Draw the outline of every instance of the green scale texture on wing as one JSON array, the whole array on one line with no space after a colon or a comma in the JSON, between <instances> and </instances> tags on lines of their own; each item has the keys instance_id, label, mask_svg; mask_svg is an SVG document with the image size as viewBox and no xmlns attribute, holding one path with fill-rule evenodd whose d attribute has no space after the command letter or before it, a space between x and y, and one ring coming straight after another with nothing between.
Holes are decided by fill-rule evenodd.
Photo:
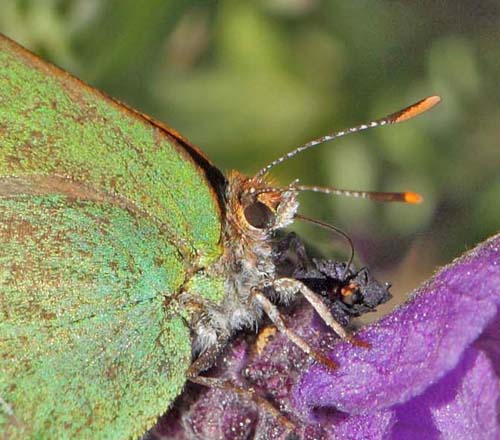
<instances>
[{"instance_id":1,"label":"green scale texture on wing","mask_svg":"<svg viewBox=\"0 0 500 440\"><path fill-rule=\"evenodd\" d=\"M30 197L0 200L0 398L0 438L69 439L119 439L134 438L145 432L181 391L190 362L191 350L189 331L173 301L167 314L164 305L183 282L184 268L177 251L154 224L113 205L65 198L60 196Z\"/></svg>"},{"instance_id":2,"label":"green scale texture on wing","mask_svg":"<svg viewBox=\"0 0 500 440\"><path fill-rule=\"evenodd\" d=\"M64 72L42 61L6 39L0 36L0 176L60 176L124 198L157 219L161 223L167 226L179 244L185 244L191 254L196 255L197 263L202 266L214 261L221 253L219 242L221 229L216 197L203 173L174 138L136 113L124 107Z\"/></svg>"},{"instance_id":3,"label":"green scale texture on wing","mask_svg":"<svg viewBox=\"0 0 500 440\"><path fill-rule=\"evenodd\" d=\"M205 175L176 136L55 67L49 65L0 35L0 438L63 439L117 439L138 438L163 413L182 390L190 360L191 346L187 312L180 309L175 297L191 278L204 278L202 269L220 258L221 219L217 198ZM217 302L224 296L222 279L205 283L193 293Z\"/></svg>"}]
</instances>

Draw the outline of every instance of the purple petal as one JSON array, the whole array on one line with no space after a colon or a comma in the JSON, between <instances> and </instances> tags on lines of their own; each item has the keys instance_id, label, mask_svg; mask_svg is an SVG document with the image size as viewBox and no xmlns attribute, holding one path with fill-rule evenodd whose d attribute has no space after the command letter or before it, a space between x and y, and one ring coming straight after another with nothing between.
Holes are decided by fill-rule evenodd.
<instances>
[{"instance_id":1,"label":"purple petal","mask_svg":"<svg viewBox=\"0 0 500 440\"><path fill-rule=\"evenodd\" d=\"M498 433L497 418L497 404L499 395L498 382L490 360L484 353L474 348L469 348L465 353L459 364L440 381L426 390L423 394L396 408L398 421L394 427L390 438L395 439L416 440L424 438L429 439L451 439L456 440L465 439L495 439Z\"/></svg>"},{"instance_id":2,"label":"purple petal","mask_svg":"<svg viewBox=\"0 0 500 440\"><path fill-rule=\"evenodd\" d=\"M500 300L500 236L497 235L443 269L428 282L418 289L407 303L376 324L361 331L358 337L372 345L371 349L364 349L348 344L337 344L330 356L340 364L339 370L329 371L317 364L303 375L294 390L294 402L301 413L314 417L310 410L320 407L332 407L350 414L359 414L381 410L407 401L435 383L457 365L466 350L494 320Z\"/></svg>"},{"instance_id":3,"label":"purple petal","mask_svg":"<svg viewBox=\"0 0 500 440\"><path fill-rule=\"evenodd\" d=\"M476 342L475 345L476 347L486 353L491 360L497 376L500 377L500 312L497 314L492 322L484 331Z\"/></svg>"},{"instance_id":4,"label":"purple petal","mask_svg":"<svg viewBox=\"0 0 500 440\"><path fill-rule=\"evenodd\" d=\"M396 421L396 415L394 411L385 410L383 411L375 412L358 415L345 418L342 422L336 424L334 429L330 438L340 440L356 440L361 439L380 440L388 438Z\"/></svg>"}]
</instances>

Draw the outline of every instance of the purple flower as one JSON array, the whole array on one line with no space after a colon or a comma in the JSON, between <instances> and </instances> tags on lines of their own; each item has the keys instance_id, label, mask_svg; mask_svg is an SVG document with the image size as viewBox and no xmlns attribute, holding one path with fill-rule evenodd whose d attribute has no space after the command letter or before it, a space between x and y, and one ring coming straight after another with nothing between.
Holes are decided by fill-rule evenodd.
<instances>
[{"instance_id":1,"label":"purple flower","mask_svg":"<svg viewBox=\"0 0 500 440\"><path fill-rule=\"evenodd\" d=\"M187 439L334 439L499 439L500 435L498 408L499 400L500 348L500 235L496 235L444 268L413 293L409 301L375 324L362 329L358 334L358 338L370 344L371 348L364 348L338 341L307 307L296 308L288 320L291 328L340 365L333 371L313 362L283 336L266 330L271 335L267 343L265 333L253 341L246 337L234 342L211 375L225 378L244 388L253 387L258 395L267 399L293 424L294 429L270 414L265 405L257 405L232 390L204 389L190 385L174 409L162 419L151 435L164 434L164 438Z\"/></svg>"}]
</instances>

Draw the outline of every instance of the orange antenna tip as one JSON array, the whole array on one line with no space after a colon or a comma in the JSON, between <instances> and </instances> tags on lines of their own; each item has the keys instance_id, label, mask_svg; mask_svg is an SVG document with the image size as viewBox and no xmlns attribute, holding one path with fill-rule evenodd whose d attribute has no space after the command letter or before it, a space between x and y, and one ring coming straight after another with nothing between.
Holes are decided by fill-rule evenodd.
<instances>
[{"instance_id":1,"label":"orange antenna tip","mask_svg":"<svg viewBox=\"0 0 500 440\"><path fill-rule=\"evenodd\" d=\"M273 161L256 173L254 178L260 178L266 174L270 169L278 165L300 153L314 147L341 137L351 134L381 126L391 124L395 124L413 118L437 105L441 100L440 96L434 95L425 98L397 112L376 120L346 129L331 133L310 141L298 147Z\"/></svg>"},{"instance_id":2,"label":"orange antenna tip","mask_svg":"<svg viewBox=\"0 0 500 440\"><path fill-rule=\"evenodd\" d=\"M423 197L419 194L415 192L407 192L405 193L404 194L404 201L407 203L414 204L418 204L422 202L423 201Z\"/></svg>"},{"instance_id":3,"label":"orange antenna tip","mask_svg":"<svg viewBox=\"0 0 500 440\"><path fill-rule=\"evenodd\" d=\"M437 95L433 95L425 98L412 105L411 105L400 111L394 114L389 118L392 123L397 123L405 121L415 117L429 110L441 102L441 98Z\"/></svg>"}]
</instances>

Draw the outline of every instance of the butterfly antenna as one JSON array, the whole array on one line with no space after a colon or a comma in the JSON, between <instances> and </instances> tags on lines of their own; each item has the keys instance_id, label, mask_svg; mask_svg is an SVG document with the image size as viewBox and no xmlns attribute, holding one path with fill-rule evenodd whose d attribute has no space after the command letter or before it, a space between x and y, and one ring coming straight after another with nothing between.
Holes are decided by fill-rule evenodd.
<instances>
[{"instance_id":1,"label":"butterfly antenna","mask_svg":"<svg viewBox=\"0 0 500 440\"><path fill-rule=\"evenodd\" d=\"M409 191L405 192L388 192L366 191L341 189L333 187L314 186L302 185L296 185L292 188L298 191L309 191L319 193L334 195L341 195L351 197L361 198L384 202L399 202L411 204L417 204L423 202L423 197L418 193Z\"/></svg>"},{"instance_id":2,"label":"butterfly antenna","mask_svg":"<svg viewBox=\"0 0 500 440\"><path fill-rule=\"evenodd\" d=\"M373 200L383 202L399 202L411 204L417 204L423 202L423 197L418 193L410 191L404 192L383 192L371 191L355 190L341 189L333 187L302 185L298 185L295 182L287 187L268 187L257 190L255 194L283 192L300 192L307 191L332 195L338 195Z\"/></svg>"},{"instance_id":3,"label":"butterfly antenna","mask_svg":"<svg viewBox=\"0 0 500 440\"><path fill-rule=\"evenodd\" d=\"M413 118L437 105L442 99L438 96L434 95L425 98L397 112L391 114L379 119L363 124L343 130L328 134L308 142L298 147L284 155L278 158L260 170L255 174L254 178L260 178L266 174L272 168L300 153L304 151L329 141L351 134L380 126L399 123Z\"/></svg>"},{"instance_id":4,"label":"butterfly antenna","mask_svg":"<svg viewBox=\"0 0 500 440\"><path fill-rule=\"evenodd\" d=\"M328 223L299 214L296 214L294 218L311 223L329 231L339 235L345 239L349 245L350 249L350 256L342 275L342 280L345 280L349 272L351 266L354 259L355 251L353 242L349 235L342 230Z\"/></svg>"}]
</instances>

